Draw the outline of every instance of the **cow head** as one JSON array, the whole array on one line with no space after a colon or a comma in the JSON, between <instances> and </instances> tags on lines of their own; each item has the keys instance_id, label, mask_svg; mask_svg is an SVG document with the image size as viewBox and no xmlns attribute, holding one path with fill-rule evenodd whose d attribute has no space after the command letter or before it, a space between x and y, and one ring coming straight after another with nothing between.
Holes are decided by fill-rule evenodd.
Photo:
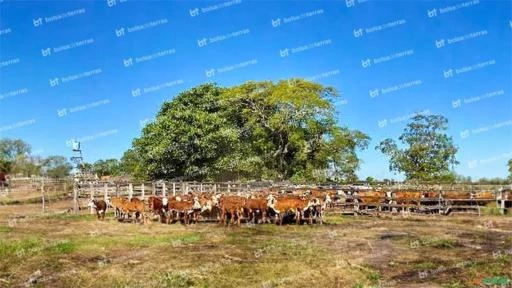
<instances>
[{"instance_id":1,"label":"cow head","mask_svg":"<svg viewBox=\"0 0 512 288\"><path fill-rule=\"evenodd\" d=\"M267 197L267 206L271 208L275 208L274 207L276 200L276 199L273 194L269 194Z\"/></svg>"},{"instance_id":2,"label":"cow head","mask_svg":"<svg viewBox=\"0 0 512 288\"><path fill-rule=\"evenodd\" d=\"M96 208L97 204L97 200L93 199L92 199L88 202L87 206L92 208Z\"/></svg>"},{"instance_id":3,"label":"cow head","mask_svg":"<svg viewBox=\"0 0 512 288\"><path fill-rule=\"evenodd\" d=\"M212 202L211 200L207 200L205 204L201 209L201 212L210 211L212 210Z\"/></svg>"},{"instance_id":4,"label":"cow head","mask_svg":"<svg viewBox=\"0 0 512 288\"><path fill-rule=\"evenodd\" d=\"M201 205L199 201L199 197L195 196L193 199L193 208L194 210L201 209Z\"/></svg>"}]
</instances>

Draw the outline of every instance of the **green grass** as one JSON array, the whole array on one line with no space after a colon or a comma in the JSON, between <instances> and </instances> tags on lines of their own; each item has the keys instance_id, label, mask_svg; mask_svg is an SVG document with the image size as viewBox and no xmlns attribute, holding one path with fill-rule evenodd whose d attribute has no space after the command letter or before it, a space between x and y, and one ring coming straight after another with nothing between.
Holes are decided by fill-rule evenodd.
<instances>
[{"instance_id":1,"label":"green grass","mask_svg":"<svg viewBox=\"0 0 512 288\"><path fill-rule=\"evenodd\" d=\"M11 258L23 257L26 255L31 255L39 252L44 248L44 244L39 239L33 238L18 240L11 241L13 240L0 240L0 257Z\"/></svg>"},{"instance_id":2,"label":"green grass","mask_svg":"<svg viewBox=\"0 0 512 288\"><path fill-rule=\"evenodd\" d=\"M14 231L14 227L4 226L0 226L0 233L8 233Z\"/></svg>"},{"instance_id":3,"label":"green grass","mask_svg":"<svg viewBox=\"0 0 512 288\"><path fill-rule=\"evenodd\" d=\"M181 288L185 288L193 286L196 286L194 281L188 276L184 273L177 272L173 271L169 271L161 275L158 279L158 287L166 287Z\"/></svg>"},{"instance_id":4,"label":"green grass","mask_svg":"<svg viewBox=\"0 0 512 288\"><path fill-rule=\"evenodd\" d=\"M66 240L62 241L59 241L50 245L47 249L50 253L57 254L65 254L70 253L76 250L77 246L76 243Z\"/></svg>"},{"instance_id":5,"label":"green grass","mask_svg":"<svg viewBox=\"0 0 512 288\"><path fill-rule=\"evenodd\" d=\"M78 221L97 221L97 217L94 213L93 215L89 214L83 215L75 215L64 213L60 213L62 214L45 214L42 218L42 219L53 220L57 220Z\"/></svg>"},{"instance_id":6,"label":"green grass","mask_svg":"<svg viewBox=\"0 0 512 288\"><path fill-rule=\"evenodd\" d=\"M416 270L430 270L434 269L438 267L438 265L430 261L424 261L426 262L421 262L414 264L413 268Z\"/></svg>"}]
</instances>

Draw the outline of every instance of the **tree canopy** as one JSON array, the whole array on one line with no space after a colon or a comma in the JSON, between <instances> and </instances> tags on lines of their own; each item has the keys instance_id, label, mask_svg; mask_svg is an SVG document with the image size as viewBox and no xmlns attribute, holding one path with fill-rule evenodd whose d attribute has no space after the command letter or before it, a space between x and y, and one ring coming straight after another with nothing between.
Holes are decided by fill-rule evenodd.
<instances>
[{"instance_id":1,"label":"tree canopy","mask_svg":"<svg viewBox=\"0 0 512 288\"><path fill-rule=\"evenodd\" d=\"M31 148L29 144L20 139L12 139L4 138L0 140L0 170L1 170L7 173L16 172L17 168L20 168L22 162L24 162L31 152Z\"/></svg>"},{"instance_id":2,"label":"tree canopy","mask_svg":"<svg viewBox=\"0 0 512 288\"><path fill-rule=\"evenodd\" d=\"M424 181L437 180L453 180L455 175L452 171L452 166L458 164L455 155L458 149L454 144L452 138L445 133L448 127L448 121L445 117L438 115L434 115L416 114L407 125L403 133L398 139L406 148L400 149L393 139L388 138L381 142L376 148L389 157L390 161L389 171L396 171L404 173L407 180L420 180Z\"/></svg>"},{"instance_id":3,"label":"tree canopy","mask_svg":"<svg viewBox=\"0 0 512 288\"><path fill-rule=\"evenodd\" d=\"M507 163L508 167L508 171L509 173L508 177L509 181L512 181L512 159L509 159Z\"/></svg>"},{"instance_id":4,"label":"tree canopy","mask_svg":"<svg viewBox=\"0 0 512 288\"><path fill-rule=\"evenodd\" d=\"M250 81L238 86L227 88L220 87L214 84L205 84L181 93L172 100L163 104L154 122L148 124L143 128L142 135L133 141L133 147L125 153L123 158L129 165L130 169L151 178L165 179L210 180L260 179L306 181L324 181L328 179L353 180L361 162L356 153L360 149L366 149L370 137L362 132L341 127L336 123L332 98L338 97L336 89L299 79L290 79L275 83L268 81L258 82Z\"/></svg>"},{"instance_id":5,"label":"tree canopy","mask_svg":"<svg viewBox=\"0 0 512 288\"><path fill-rule=\"evenodd\" d=\"M72 165L68 162L66 158L62 156L49 156L43 161L42 168L46 175L52 178L63 178L69 175L72 169Z\"/></svg>"}]
</instances>

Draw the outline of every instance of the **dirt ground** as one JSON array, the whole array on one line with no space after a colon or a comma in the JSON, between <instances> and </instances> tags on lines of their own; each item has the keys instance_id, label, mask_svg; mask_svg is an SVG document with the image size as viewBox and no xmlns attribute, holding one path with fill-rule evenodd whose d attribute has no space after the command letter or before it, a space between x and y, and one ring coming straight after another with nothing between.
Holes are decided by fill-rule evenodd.
<instances>
[{"instance_id":1,"label":"dirt ground","mask_svg":"<svg viewBox=\"0 0 512 288\"><path fill-rule=\"evenodd\" d=\"M32 204L0 206L0 287L17 287L26 285L36 287L301 287L490 287L483 284L512 279L512 216L385 216L380 218L356 216L329 216L325 225L297 225L279 226L271 224L257 225L244 224L240 227L222 227L214 223L202 223L186 226L179 224L166 225L154 222L145 225L116 222L110 214L105 221L99 221L85 211L84 215L73 216L63 212L69 207L69 202L52 202L47 214L41 214L41 204Z\"/></svg>"}]
</instances>

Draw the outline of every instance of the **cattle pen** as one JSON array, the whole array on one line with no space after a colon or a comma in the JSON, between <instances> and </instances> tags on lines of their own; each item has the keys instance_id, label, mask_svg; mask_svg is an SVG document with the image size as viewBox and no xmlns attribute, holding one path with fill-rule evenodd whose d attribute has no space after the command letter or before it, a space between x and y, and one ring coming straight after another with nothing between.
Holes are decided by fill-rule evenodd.
<instances>
[{"instance_id":1,"label":"cattle pen","mask_svg":"<svg viewBox=\"0 0 512 288\"><path fill-rule=\"evenodd\" d=\"M180 182L155 181L153 182L129 183L95 182L77 183L73 186L73 212L77 213L83 208L83 203L90 199L101 198L108 200L111 196L124 197L130 200L135 197L141 200L147 200L149 196L155 196L164 197L191 194L211 193L216 194L249 196L263 191L280 195L298 195L314 191L321 194L332 195L332 203L327 207L325 214L364 215L378 215L382 213L403 212L421 214L434 214L447 215L459 213L481 215L482 211L492 204L500 214L507 214L512 206L511 186L492 185L404 185L406 184L370 186L345 185L329 186L278 184L265 182ZM89 208L92 215L92 208Z\"/></svg>"},{"instance_id":2,"label":"cattle pen","mask_svg":"<svg viewBox=\"0 0 512 288\"><path fill-rule=\"evenodd\" d=\"M93 182L54 181L47 179L13 179L8 190L0 190L0 251L5 256L0 261L0 286L18 287L31 280L46 287L84 287L86 282L92 287L295 287L298 282L314 287L480 287L474 284L505 276L511 279L512 234L510 187L493 185L360 185L297 185L260 182L219 182L213 183L156 181L152 182ZM260 196L274 194L278 199L306 195L323 199L329 194L332 201L325 209L324 225L295 225L267 225L244 221L244 225L226 227L207 217L200 220L198 225L166 225L153 221L146 225L129 224L131 219L121 221L110 214L102 221L98 221L91 206L86 205L92 199L137 199L147 203L150 198L164 199L189 195L230 195L234 197Z\"/></svg>"},{"instance_id":3,"label":"cattle pen","mask_svg":"<svg viewBox=\"0 0 512 288\"><path fill-rule=\"evenodd\" d=\"M510 213L512 199L511 190L512 185L483 185L479 184L469 185L409 185L403 184L366 186L350 185L323 186L311 185L296 185L267 182L182 182L161 181L145 182L106 182L99 181L77 182L70 180L55 180L39 178L40 179L14 179L10 181L9 189L3 189L0 193L0 200L2 204L29 203L40 203L42 213L46 212L48 206L55 200L70 199L69 212L76 214L88 209L92 215L92 207L86 207L87 200L96 199L108 200L111 196L131 199L135 197L145 201L150 196L164 197L196 193L209 193L231 195L250 195L256 192L267 191L279 194L298 194L313 190L322 193L330 194L334 198L332 204L326 210L326 214L365 215L375 215L382 213L397 211L406 211L410 213L447 215L456 213L479 214L488 206L493 204L497 211L502 214ZM397 201L396 193L401 191L412 194L419 193L419 199L409 198L404 201ZM9 200L10 196L15 196L16 200ZM378 195L372 198L368 195Z\"/></svg>"}]
</instances>

